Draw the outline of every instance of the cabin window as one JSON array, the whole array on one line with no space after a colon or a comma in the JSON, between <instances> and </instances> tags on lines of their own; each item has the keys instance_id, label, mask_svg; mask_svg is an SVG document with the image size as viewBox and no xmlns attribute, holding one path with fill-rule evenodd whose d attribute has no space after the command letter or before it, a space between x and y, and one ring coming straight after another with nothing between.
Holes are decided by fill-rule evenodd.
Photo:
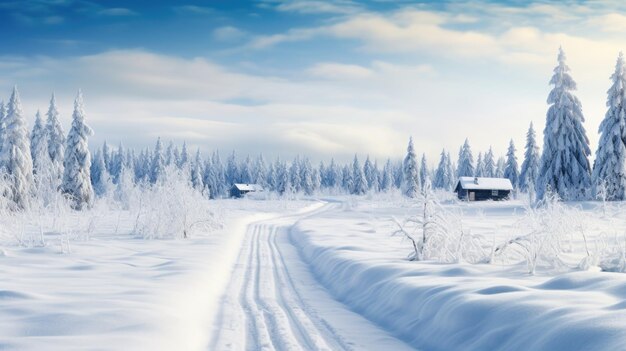
<instances>
[{"instance_id":1,"label":"cabin window","mask_svg":"<svg viewBox=\"0 0 626 351\"><path fill-rule=\"evenodd\" d=\"M492 196L498 196L498 190L492 190L491 193Z\"/></svg>"}]
</instances>

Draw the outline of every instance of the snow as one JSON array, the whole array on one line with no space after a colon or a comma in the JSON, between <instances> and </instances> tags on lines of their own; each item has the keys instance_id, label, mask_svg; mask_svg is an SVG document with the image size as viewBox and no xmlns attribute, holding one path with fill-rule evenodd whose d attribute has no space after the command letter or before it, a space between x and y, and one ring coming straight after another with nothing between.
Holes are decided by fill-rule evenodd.
<instances>
[{"instance_id":1,"label":"snow","mask_svg":"<svg viewBox=\"0 0 626 351\"><path fill-rule=\"evenodd\" d=\"M360 201L352 204L334 203L331 210L298 222L291 233L291 239L321 284L325 286L335 298L417 349L434 350L602 350L621 349L626 342L626 276L620 274L570 269L555 275L547 269L534 276L528 275L519 264L445 264L434 262L411 262L403 259L408 251L408 244L390 238L389 216L410 212L411 208L374 201ZM513 226L524 211L520 203L482 203L473 208L460 205L447 206L468 210L467 225L475 232L490 232L495 227ZM612 224L624 230L623 222ZM491 232L500 240L504 235Z\"/></svg>"},{"instance_id":2,"label":"snow","mask_svg":"<svg viewBox=\"0 0 626 351\"><path fill-rule=\"evenodd\" d=\"M548 214L564 227L549 227L563 249L558 255L562 265L550 265L548 260L540 260L534 275L529 275L525 255L509 250L487 263L472 263L465 254L452 261L408 261L409 243L391 235L396 224L390 219L414 215L420 203L395 193L357 197L344 196L326 197L322 200L217 200L210 202L225 227L212 232L195 233L187 239L145 240L131 234L136 220L130 212L109 210L99 207L59 218L58 226L69 228L89 223L92 233L45 231L45 247L23 244L38 236L38 227L29 222L20 226L25 232L22 245L16 245L14 228L21 228L8 217L0 217L0 349L15 350L138 349L161 350L323 349L340 350L588 350L619 350L626 342L626 275L599 271L598 265L624 271L624 261L601 247L621 247L626 226L622 203L560 203ZM469 203L447 200L441 207L461 219L467 236L486 239L478 248L488 253L495 246L534 228L531 220L548 222L520 201Z\"/></svg>"},{"instance_id":3,"label":"snow","mask_svg":"<svg viewBox=\"0 0 626 351\"><path fill-rule=\"evenodd\" d=\"M263 187L257 184L243 184L237 183L233 185L239 190L242 191L263 191Z\"/></svg>"},{"instance_id":4,"label":"snow","mask_svg":"<svg viewBox=\"0 0 626 351\"><path fill-rule=\"evenodd\" d=\"M510 180L506 178L494 178L472 177L460 177L459 182L462 188L462 189L483 190L512 190L513 188Z\"/></svg>"},{"instance_id":5,"label":"snow","mask_svg":"<svg viewBox=\"0 0 626 351\"><path fill-rule=\"evenodd\" d=\"M231 268L239 252L247 226L251 222L273 217L278 213L287 213L301 210L312 204L307 201L294 201L286 203L278 201L218 200L214 205L227 225L224 229L183 240L143 240L131 235L134 219L125 212L94 210L86 215L95 222L95 231L88 237L73 238L68 249L64 235L53 232L45 233L47 245L43 247L16 246L12 233L6 233L10 225L5 217L0 224L0 342L1 350L69 350L90 349L203 350L209 342L209 331L221 295L229 281ZM62 219L69 224L85 219L71 217ZM25 230L36 234L37 228L29 227Z\"/></svg>"}]
</instances>

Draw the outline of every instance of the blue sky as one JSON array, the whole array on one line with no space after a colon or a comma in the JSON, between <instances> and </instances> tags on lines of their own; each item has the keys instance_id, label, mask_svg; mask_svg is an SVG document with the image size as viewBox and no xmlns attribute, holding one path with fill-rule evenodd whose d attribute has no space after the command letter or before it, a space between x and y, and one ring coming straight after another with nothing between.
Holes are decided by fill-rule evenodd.
<instances>
[{"instance_id":1,"label":"blue sky","mask_svg":"<svg viewBox=\"0 0 626 351\"><path fill-rule=\"evenodd\" d=\"M89 121L96 131L92 144L121 142L132 147L151 146L157 136L209 150L216 148L291 157L298 153L320 158L348 159L354 152L379 158L401 157L409 135L415 138L418 151L426 153L433 165L444 146L454 154L468 136L476 154L492 145L497 153L504 153L510 137L516 142L520 159L527 126L532 120L542 134L549 80L559 45L565 49L587 120L585 125L595 151L599 123L605 112L605 94L618 52L626 47L626 7L616 0L543 2L521 1L502 2L488 1L300 1L128 1L28 0L0 2L0 30L3 34L0 50L0 89L6 97L15 83L20 88L25 112L31 120L38 108L45 110L51 91L57 94L65 127L69 127L72 98L78 88L83 88Z\"/></svg>"}]
</instances>

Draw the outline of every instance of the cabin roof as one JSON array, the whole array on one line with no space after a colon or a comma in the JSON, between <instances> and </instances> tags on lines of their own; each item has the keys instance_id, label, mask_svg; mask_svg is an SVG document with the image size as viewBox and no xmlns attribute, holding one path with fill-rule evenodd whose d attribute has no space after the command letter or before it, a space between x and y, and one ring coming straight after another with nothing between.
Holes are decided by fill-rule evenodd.
<instances>
[{"instance_id":1,"label":"cabin roof","mask_svg":"<svg viewBox=\"0 0 626 351\"><path fill-rule=\"evenodd\" d=\"M234 187L241 191L263 191L263 187L261 185L257 184L250 184L236 183L232 186Z\"/></svg>"},{"instance_id":2,"label":"cabin roof","mask_svg":"<svg viewBox=\"0 0 626 351\"><path fill-rule=\"evenodd\" d=\"M512 190L513 187L509 179L505 178L496 178L474 177L460 177L456 187L458 190L459 186L463 189L468 190Z\"/></svg>"}]
</instances>

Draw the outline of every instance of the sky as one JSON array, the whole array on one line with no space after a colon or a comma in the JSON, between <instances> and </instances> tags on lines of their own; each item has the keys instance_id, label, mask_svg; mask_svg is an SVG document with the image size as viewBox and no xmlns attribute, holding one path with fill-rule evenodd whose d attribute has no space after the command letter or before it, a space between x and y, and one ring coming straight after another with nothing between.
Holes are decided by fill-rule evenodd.
<instances>
[{"instance_id":1,"label":"sky","mask_svg":"<svg viewBox=\"0 0 626 351\"><path fill-rule=\"evenodd\" d=\"M64 128L69 129L73 100L79 88L83 91L88 122L96 132L90 140L92 148L107 140L109 144L138 148L153 146L157 136L207 152L214 150L288 158L302 153L316 160L370 155L379 160L403 157L409 136L413 136L418 154L425 153L431 165L435 165L443 147L456 157L460 145L468 137L475 155L492 147L497 155L504 155L510 139L514 139L520 164L528 125L533 122L541 141L545 120L550 79L559 47L564 48L582 106L592 151L597 148L598 127L606 111L606 95L618 53L626 47L626 4L616 0L576 1L365 1L273 0L169 1L1 0L0 9L0 98L8 99L13 86L17 84L30 126L38 108L45 112L52 92L57 96Z\"/></svg>"}]
</instances>

